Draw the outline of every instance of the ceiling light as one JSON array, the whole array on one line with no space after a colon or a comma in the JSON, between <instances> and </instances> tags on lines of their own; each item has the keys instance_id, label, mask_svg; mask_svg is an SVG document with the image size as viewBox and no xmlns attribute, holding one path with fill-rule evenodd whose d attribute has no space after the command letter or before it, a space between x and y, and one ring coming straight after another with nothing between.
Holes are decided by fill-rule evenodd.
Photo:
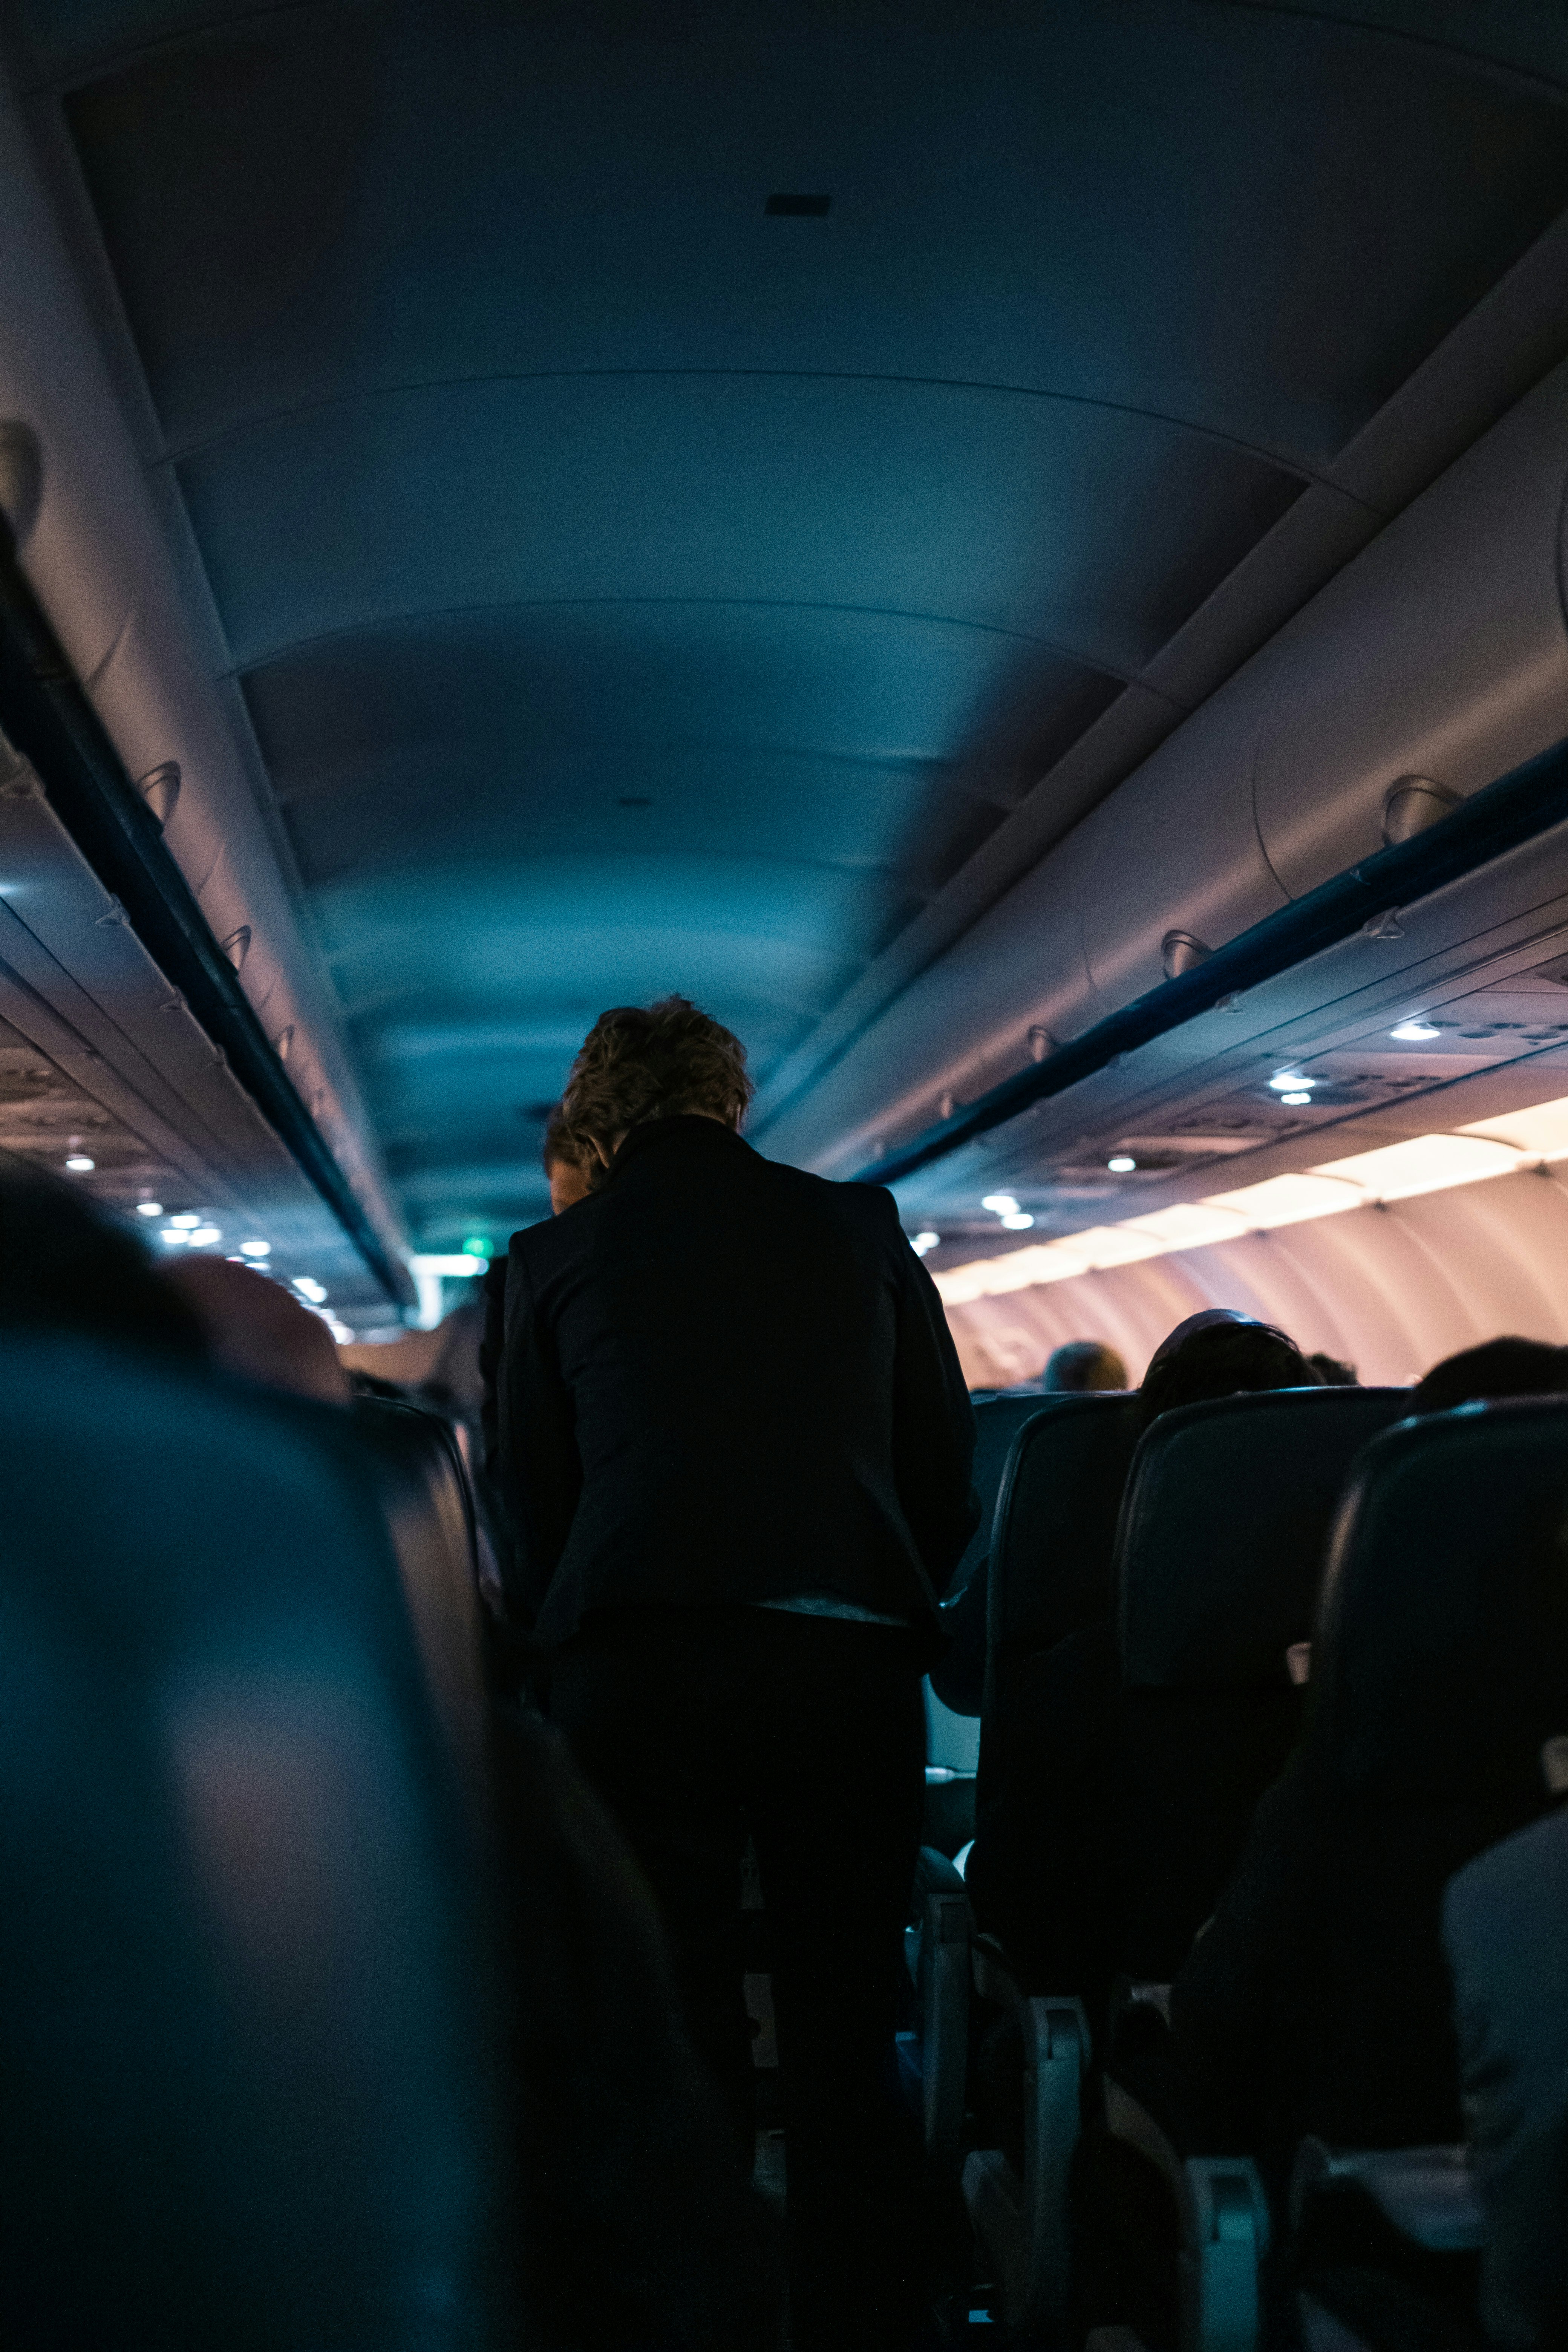
<instances>
[{"instance_id":1,"label":"ceiling light","mask_svg":"<svg viewBox=\"0 0 1568 2352\"><path fill-rule=\"evenodd\" d=\"M922 1257L940 1244L941 1236L935 1231L926 1230L913 1235L910 1245L917 1256Z\"/></svg>"},{"instance_id":2,"label":"ceiling light","mask_svg":"<svg viewBox=\"0 0 1568 2352\"><path fill-rule=\"evenodd\" d=\"M292 1286L303 1298L314 1305L321 1305L326 1301L328 1295L326 1287L314 1278L308 1276L298 1276L293 1278Z\"/></svg>"},{"instance_id":3,"label":"ceiling light","mask_svg":"<svg viewBox=\"0 0 1568 2352\"><path fill-rule=\"evenodd\" d=\"M1029 1229L1034 1225L1035 1220L1032 1213L1020 1211L1016 1211L1002 1216L1000 1222L1008 1230L1018 1231Z\"/></svg>"},{"instance_id":4,"label":"ceiling light","mask_svg":"<svg viewBox=\"0 0 1568 2352\"><path fill-rule=\"evenodd\" d=\"M999 1216L1004 1216L1017 1213L1020 1203L1011 1194L994 1193L982 1198L981 1207Z\"/></svg>"},{"instance_id":5,"label":"ceiling light","mask_svg":"<svg viewBox=\"0 0 1568 2352\"><path fill-rule=\"evenodd\" d=\"M1117 1174L1132 1173L1136 1169L1137 1163L1135 1158L1124 1153L1119 1153L1110 1158L1107 1162L1108 1171Z\"/></svg>"},{"instance_id":6,"label":"ceiling light","mask_svg":"<svg viewBox=\"0 0 1568 2352\"><path fill-rule=\"evenodd\" d=\"M1389 1034L1394 1040L1401 1042L1420 1042L1435 1038L1441 1034L1437 1026L1416 1016L1398 1025Z\"/></svg>"},{"instance_id":7,"label":"ceiling light","mask_svg":"<svg viewBox=\"0 0 1568 2352\"><path fill-rule=\"evenodd\" d=\"M192 1245L202 1246L211 1245L221 1241L223 1237L221 1230L215 1225L209 1224L197 1227L189 1234L189 1240Z\"/></svg>"},{"instance_id":8,"label":"ceiling light","mask_svg":"<svg viewBox=\"0 0 1568 2352\"><path fill-rule=\"evenodd\" d=\"M181 1213L171 1217L170 1222L172 1226L184 1231L194 1230L203 1223L202 1216L192 1213Z\"/></svg>"},{"instance_id":9,"label":"ceiling light","mask_svg":"<svg viewBox=\"0 0 1568 2352\"><path fill-rule=\"evenodd\" d=\"M1300 1107L1311 1105L1312 1097L1310 1092L1305 1090L1282 1094L1279 1097L1282 1104L1288 1107Z\"/></svg>"},{"instance_id":10,"label":"ceiling light","mask_svg":"<svg viewBox=\"0 0 1568 2352\"><path fill-rule=\"evenodd\" d=\"M270 1255L271 1245L264 1240L252 1239L240 1242L239 1250L242 1256L248 1259L263 1259Z\"/></svg>"},{"instance_id":11,"label":"ceiling light","mask_svg":"<svg viewBox=\"0 0 1568 2352\"><path fill-rule=\"evenodd\" d=\"M484 1257L464 1254L416 1254L408 1259L410 1272L416 1277L420 1276L464 1278L485 1275L489 1267Z\"/></svg>"},{"instance_id":12,"label":"ceiling light","mask_svg":"<svg viewBox=\"0 0 1568 2352\"><path fill-rule=\"evenodd\" d=\"M163 1213L163 1204L153 1201L144 1201L136 1204L137 1213L149 1218L161 1217Z\"/></svg>"},{"instance_id":13,"label":"ceiling light","mask_svg":"<svg viewBox=\"0 0 1568 2352\"><path fill-rule=\"evenodd\" d=\"M1296 1071L1289 1070L1276 1073L1268 1081L1269 1087L1278 1093L1284 1094L1293 1093L1310 1088L1318 1083L1317 1079Z\"/></svg>"},{"instance_id":14,"label":"ceiling light","mask_svg":"<svg viewBox=\"0 0 1568 2352\"><path fill-rule=\"evenodd\" d=\"M189 1236L184 1231L170 1226L162 1231L160 1237L165 1245L172 1246L184 1245L188 1241Z\"/></svg>"},{"instance_id":15,"label":"ceiling light","mask_svg":"<svg viewBox=\"0 0 1568 2352\"><path fill-rule=\"evenodd\" d=\"M64 1164L68 1171L77 1174L87 1174L94 1171L96 1163L91 1158L76 1152L68 1157Z\"/></svg>"}]
</instances>

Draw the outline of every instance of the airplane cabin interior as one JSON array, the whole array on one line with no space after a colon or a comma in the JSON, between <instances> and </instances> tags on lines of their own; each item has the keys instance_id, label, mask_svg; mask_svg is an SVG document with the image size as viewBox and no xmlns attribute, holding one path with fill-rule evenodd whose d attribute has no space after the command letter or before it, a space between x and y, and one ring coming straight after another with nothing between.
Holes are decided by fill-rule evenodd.
<instances>
[{"instance_id":1,"label":"airplane cabin interior","mask_svg":"<svg viewBox=\"0 0 1568 2352\"><path fill-rule=\"evenodd\" d=\"M0 0L0 1770L1 2336L16 2352L1550 2352L1568 2339L1568 14L1534 0ZM628 1126L574 1129L587 1197L552 1215L552 1160L600 1014L676 996L744 1049L750 1154L858 1205L959 1400L971 1517L908 1608L799 1572L766 1639L847 1644L923 1625L924 1806L883 2041L880 2202L823 2219L791 2063L805 1946L748 1844L727 1929L752 2023L756 2170L723 2161L652 1895L542 1725L554 1674L518 1600L524 1320L599 1276ZM817 1245L756 1230L757 1297L853 1286L820 1206ZM897 2290L810 2301L802 2247L838 2227L841 2271L898 2237ZM776 1369L774 1391L846 1378L829 1346ZM586 1385L556 1412L596 1490ZM741 1422L727 1338L710 1357L716 1419ZM668 1312L717 1315L694 1265Z\"/></svg>"}]
</instances>

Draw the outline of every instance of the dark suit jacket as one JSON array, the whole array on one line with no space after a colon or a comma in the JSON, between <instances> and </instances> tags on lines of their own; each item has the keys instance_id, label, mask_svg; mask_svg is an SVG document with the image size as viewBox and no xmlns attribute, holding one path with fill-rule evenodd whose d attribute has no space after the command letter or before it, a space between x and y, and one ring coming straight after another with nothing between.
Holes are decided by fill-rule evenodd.
<instances>
[{"instance_id":1,"label":"dark suit jacket","mask_svg":"<svg viewBox=\"0 0 1568 2352\"><path fill-rule=\"evenodd\" d=\"M902 1235L893 1198L884 1189L830 1181L766 1160L715 1120L682 1116L634 1129L599 1192L511 1239L499 1377L498 1452L515 1544L516 1604L543 1643L566 1641L592 1611L627 1604L746 1603L816 1591L910 1620L936 1637L936 1597L968 1539L977 1511L970 1486L973 1416L936 1289Z\"/></svg>"}]
</instances>

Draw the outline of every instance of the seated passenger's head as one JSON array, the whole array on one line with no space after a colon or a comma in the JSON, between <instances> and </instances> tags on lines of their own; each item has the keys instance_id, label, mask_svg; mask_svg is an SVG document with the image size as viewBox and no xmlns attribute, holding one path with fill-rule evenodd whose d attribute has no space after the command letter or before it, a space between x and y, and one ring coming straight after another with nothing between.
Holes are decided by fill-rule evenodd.
<instances>
[{"instance_id":1,"label":"seated passenger's head","mask_svg":"<svg viewBox=\"0 0 1568 2352\"><path fill-rule=\"evenodd\" d=\"M1068 1342L1056 1349L1047 1360L1042 1376L1042 1388L1049 1393L1125 1390L1129 1386L1125 1364L1116 1351L1101 1341L1084 1339Z\"/></svg>"},{"instance_id":2,"label":"seated passenger's head","mask_svg":"<svg viewBox=\"0 0 1568 2352\"><path fill-rule=\"evenodd\" d=\"M175 1286L197 1320L211 1359L226 1370L262 1385L332 1402L345 1402L352 1392L350 1381L326 1325L279 1283L251 1268L219 1258L189 1256L168 1269L165 1279Z\"/></svg>"},{"instance_id":3,"label":"seated passenger's head","mask_svg":"<svg viewBox=\"0 0 1568 2352\"><path fill-rule=\"evenodd\" d=\"M1189 1318L1168 1335L1152 1359L1140 1391L1139 1422L1145 1428L1159 1415L1176 1407L1246 1392L1323 1385L1321 1374L1283 1331L1228 1310L1215 1309Z\"/></svg>"},{"instance_id":4,"label":"seated passenger's head","mask_svg":"<svg viewBox=\"0 0 1568 2352\"><path fill-rule=\"evenodd\" d=\"M100 1214L87 1197L53 1181L18 1172L0 1177L0 1327L62 1331L119 1344L148 1346L201 1359L203 1340L197 1320L153 1265L139 1237Z\"/></svg>"},{"instance_id":5,"label":"seated passenger's head","mask_svg":"<svg viewBox=\"0 0 1568 2352\"><path fill-rule=\"evenodd\" d=\"M601 1014L575 1059L562 1101L561 1115L566 1130L606 1165L631 1129L647 1121L679 1116L700 1115L738 1129L753 1093L743 1045L731 1032L680 996L669 996L648 1008L619 1007Z\"/></svg>"},{"instance_id":6,"label":"seated passenger's head","mask_svg":"<svg viewBox=\"0 0 1568 2352\"><path fill-rule=\"evenodd\" d=\"M590 1193L599 1164L594 1151L573 1136L558 1105L548 1121L542 1151L542 1162L549 1182L552 1212L555 1216Z\"/></svg>"},{"instance_id":7,"label":"seated passenger's head","mask_svg":"<svg viewBox=\"0 0 1568 2352\"><path fill-rule=\"evenodd\" d=\"M1307 1360L1318 1370L1323 1384L1332 1387L1360 1386L1356 1367L1324 1351L1317 1350L1309 1354Z\"/></svg>"},{"instance_id":8,"label":"seated passenger's head","mask_svg":"<svg viewBox=\"0 0 1568 2352\"><path fill-rule=\"evenodd\" d=\"M1568 1349L1514 1337L1502 1337L1456 1353L1429 1370L1412 1392L1412 1413L1438 1412L1467 1402L1568 1392Z\"/></svg>"}]
</instances>

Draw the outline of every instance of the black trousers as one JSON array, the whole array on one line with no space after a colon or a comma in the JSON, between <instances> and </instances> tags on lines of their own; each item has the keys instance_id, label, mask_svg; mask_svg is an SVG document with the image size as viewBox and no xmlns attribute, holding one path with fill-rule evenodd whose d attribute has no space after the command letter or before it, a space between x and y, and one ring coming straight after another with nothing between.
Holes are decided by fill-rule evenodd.
<instances>
[{"instance_id":1,"label":"black trousers","mask_svg":"<svg viewBox=\"0 0 1568 2352\"><path fill-rule=\"evenodd\" d=\"M738 1606L606 1612L554 1655L549 1711L625 1831L661 1906L698 2050L717 2075L749 2152L753 2126L753 2067L743 1992L740 1866L748 1832L755 1843L773 1954L787 2168L787 2237L795 2352L905 2347L918 2332L920 2163L913 2127L896 2102L891 2065L902 1936L918 1847L923 1795L924 1729L916 1640L900 1629Z\"/></svg>"}]
</instances>

